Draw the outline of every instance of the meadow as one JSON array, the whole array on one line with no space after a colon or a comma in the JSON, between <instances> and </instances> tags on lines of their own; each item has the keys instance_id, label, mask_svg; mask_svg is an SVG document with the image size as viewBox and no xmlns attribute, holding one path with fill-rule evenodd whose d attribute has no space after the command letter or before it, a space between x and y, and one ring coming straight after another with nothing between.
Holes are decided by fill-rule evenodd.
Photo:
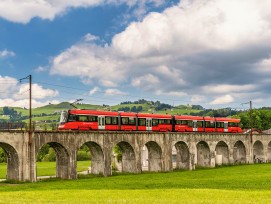
<instances>
[{"instance_id":1,"label":"meadow","mask_svg":"<svg viewBox=\"0 0 271 204\"><path fill-rule=\"evenodd\" d=\"M91 175L79 175L79 179L75 180L65 180L53 179L43 180L36 183L0 183L0 203L159 203L256 203L271 203L271 164L256 164L254 165L247 165L220 167L212 169L200 169L193 171L176 171L168 173L156 173L128 174L115 173L110 177L103 177Z\"/></svg>"}]
</instances>

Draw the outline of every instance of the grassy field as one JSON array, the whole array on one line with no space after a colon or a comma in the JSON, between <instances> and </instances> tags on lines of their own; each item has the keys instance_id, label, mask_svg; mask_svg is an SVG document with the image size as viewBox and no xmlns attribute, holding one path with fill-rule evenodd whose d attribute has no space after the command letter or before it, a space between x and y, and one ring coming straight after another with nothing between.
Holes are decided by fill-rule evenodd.
<instances>
[{"instance_id":1,"label":"grassy field","mask_svg":"<svg viewBox=\"0 0 271 204\"><path fill-rule=\"evenodd\" d=\"M145 173L136 175L132 174L116 174L111 177L101 177L90 175L86 176L82 176L77 180L62 180L54 179L46 180L35 183L21 183L17 184L5 183L0 183L0 203L159 203L230 203L271 203L271 164L260 164L258 165L247 165L224 167L213 169L201 169L194 171L182 171L167 173Z\"/></svg>"},{"instance_id":2,"label":"grassy field","mask_svg":"<svg viewBox=\"0 0 271 204\"><path fill-rule=\"evenodd\" d=\"M54 162L37 162L37 175L40 176L51 176L56 174L56 163ZM77 164L77 171L80 172L87 170L90 165L90 161L78 161ZM5 163L0 163L0 179L4 179L6 176L6 169L7 167Z\"/></svg>"}]
</instances>

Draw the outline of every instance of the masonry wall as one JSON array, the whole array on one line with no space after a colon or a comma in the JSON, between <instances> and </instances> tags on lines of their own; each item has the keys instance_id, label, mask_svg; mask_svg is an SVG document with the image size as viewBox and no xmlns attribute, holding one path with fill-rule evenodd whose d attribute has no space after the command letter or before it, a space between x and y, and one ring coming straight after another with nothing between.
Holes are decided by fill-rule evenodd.
<instances>
[{"instance_id":1,"label":"masonry wall","mask_svg":"<svg viewBox=\"0 0 271 204\"><path fill-rule=\"evenodd\" d=\"M157 172L162 171L172 171L174 168L192 170L198 166L213 167L217 164L230 164L267 162L271 161L271 135L254 135L251 142L250 136L245 134L220 134L178 133L129 132L35 132L32 136L32 144L29 143L29 137L28 133L15 131L11 132L1 132L0 133L0 145L7 153L8 157L7 174L7 178L17 180L24 181L28 180L33 181L37 181L36 160L39 151L44 145L48 144L56 151L56 176L63 179L77 179L77 173L76 169L77 163L77 152L83 144L87 145L91 152L92 157L91 162L91 173L107 176L112 175L112 164L115 160L113 152L114 148L117 144L122 152L122 160L120 163L120 170L124 172L140 173L144 170ZM176 154L173 160L172 151L174 148ZM143 162L145 156L147 160ZM147 152L144 153L144 148Z\"/></svg>"}]
</instances>

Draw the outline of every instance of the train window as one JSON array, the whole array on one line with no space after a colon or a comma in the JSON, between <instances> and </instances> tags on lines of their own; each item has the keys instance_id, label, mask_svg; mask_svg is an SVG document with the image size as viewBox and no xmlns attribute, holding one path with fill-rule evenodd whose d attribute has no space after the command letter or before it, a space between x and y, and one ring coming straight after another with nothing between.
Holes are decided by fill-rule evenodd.
<instances>
[{"instance_id":1,"label":"train window","mask_svg":"<svg viewBox=\"0 0 271 204\"><path fill-rule=\"evenodd\" d=\"M139 118L138 121L138 125L141 126L146 126L146 119L144 118Z\"/></svg>"},{"instance_id":2,"label":"train window","mask_svg":"<svg viewBox=\"0 0 271 204\"><path fill-rule=\"evenodd\" d=\"M160 120L156 119L152 119L152 126L157 126L158 124L159 122L160 124Z\"/></svg>"},{"instance_id":3,"label":"train window","mask_svg":"<svg viewBox=\"0 0 271 204\"><path fill-rule=\"evenodd\" d=\"M111 118L112 120L112 124L114 125L118 124L117 119L117 117L113 117Z\"/></svg>"},{"instance_id":4,"label":"train window","mask_svg":"<svg viewBox=\"0 0 271 204\"><path fill-rule=\"evenodd\" d=\"M229 127L239 127L238 123L230 122L229 125Z\"/></svg>"},{"instance_id":5,"label":"train window","mask_svg":"<svg viewBox=\"0 0 271 204\"><path fill-rule=\"evenodd\" d=\"M203 121L197 121L197 127L203 127Z\"/></svg>"},{"instance_id":6,"label":"train window","mask_svg":"<svg viewBox=\"0 0 271 204\"><path fill-rule=\"evenodd\" d=\"M188 120L187 123L187 124L189 127L193 127L193 121L192 120Z\"/></svg>"},{"instance_id":7,"label":"train window","mask_svg":"<svg viewBox=\"0 0 271 204\"><path fill-rule=\"evenodd\" d=\"M105 123L106 125L110 125L111 123L111 117L105 117Z\"/></svg>"},{"instance_id":8,"label":"train window","mask_svg":"<svg viewBox=\"0 0 271 204\"><path fill-rule=\"evenodd\" d=\"M135 123L135 118L131 118L130 116L129 120L129 124L132 125L136 124Z\"/></svg>"},{"instance_id":9,"label":"train window","mask_svg":"<svg viewBox=\"0 0 271 204\"><path fill-rule=\"evenodd\" d=\"M88 122L88 116L86 115L79 115L78 117L78 121L83 122Z\"/></svg>"},{"instance_id":10,"label":"train window","mask_svg":"<svg viewBox=\"0 0 271 204\"><path fill-rule=\"evenodd\" d=\"M127 117L122 117L121 120L122 125L128 125L129 123L129 118Z\"/></svg>"},{"instance_id":11,"label":"train window","mask_svg":"<svg viewBox=\"0 0 271 204\"><path fill-rule=\"evenodd\" d=\"M216 122L216 127L219 128L224 128L224 122Z\"/></svg>"},{"instance_id":12,"label":"train window","mask_svg":"<svg viewBox=\"0 0 271 204\"><path fill-rule=\"evenodd\" d=\"M171 124L171 120L169 119L165 119L165 124Z\"/></svg>"},{"instance_id":13,"label":"train window","mask_svg":"<svg viewBox=\"0 0 271 204\"><path fill-rule=\"evenodd\" d=\"M205 127L208 128L214 128L215 127L215 123L210 121L205 121Z\"/></svg>"},{"instance_id":14,"label":"train window","mask_svg":"<svg viewBox=\"0 0 271 204\"><path fill-rule=\"evenodd\" d=\"M69 115L68 120L70 122L77 121L77 115Z\"/></svg>"},{"instance_id":15,"label":"train window","mask_svg":"<svg viewBox=\"0 0 271 204\"><path fill-rule=\"evenodd\" d=\"M89 120L89 122L97 122L97 116L88 116Z\"/></svg>"},{"instance_id":16,"label":"train window","mask_svg":"<svg viewBox=\"0 0 271 204\"><path fill-rule=\"evenodd\" d=\"M175 123L177 125L181 125L182 120L181 122L181 120L176 120Z\"/></svg>"}]
</instances>

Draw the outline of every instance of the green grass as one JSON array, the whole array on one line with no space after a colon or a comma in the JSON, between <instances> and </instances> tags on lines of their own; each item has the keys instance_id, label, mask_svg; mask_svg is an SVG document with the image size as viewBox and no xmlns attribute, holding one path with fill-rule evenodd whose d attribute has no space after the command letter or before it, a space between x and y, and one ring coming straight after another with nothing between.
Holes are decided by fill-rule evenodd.
<instances>
[{"instance_id":1,"label":"green grass","mask_svg":"<svg viewBox=\"0 0 271 204\"><path fill-rule=\"evenodd\" d=\"M51 176L56 174L56 162L37 162L37 176ZM88 170L88 168L90 165L90 161L78 161L77 164L77 172L80 172ZM0 163L0 179L4 179L6 176L6 169L7 167L6 163Z\"/></svg>"},{"instance_id":2,"label":"green grass","mask_svg":"<svg viewBox=\"0 0 271 204\"><path fill-rule=\"evenodd\" d=\"M194 171L180 171L168 173L145 173L136 175L134 174L115 174L111 177L99 177L91 175L87 176L82 176L77 180L60 180L56 179L46 180L35 183L21 183L17 184L5 183L0 183L0 203L91 203L226 203L271 203L271 164L259 164L257 165L247 165L223 167L212 169L201 169Z\"/></svg>"}]
</instances>

